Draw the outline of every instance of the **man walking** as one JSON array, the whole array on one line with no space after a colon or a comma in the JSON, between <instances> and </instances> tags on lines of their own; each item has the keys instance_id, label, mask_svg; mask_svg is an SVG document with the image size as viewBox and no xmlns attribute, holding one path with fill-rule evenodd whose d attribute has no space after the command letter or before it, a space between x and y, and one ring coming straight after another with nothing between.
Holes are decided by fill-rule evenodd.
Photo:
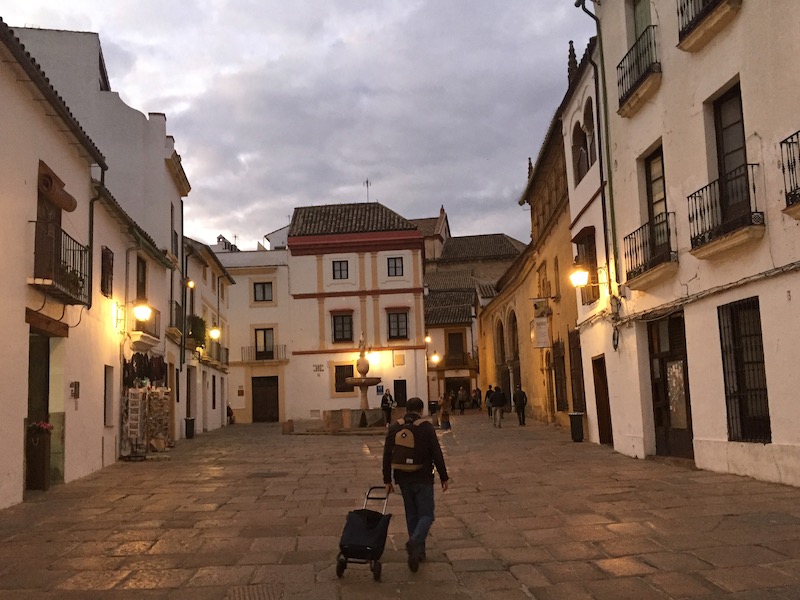
<instances>
[{"instance_id":1,"label":"man walking","mask_svg":"<svg viewBox=\"0 0 800 600\"><path fill-rule=\"evenodd\" d=\"M493 421L494 427L501 428L504 409L507 402L506 394L502 390L500 386L496 386L491 400Z\"/></svg>"},{"instance_id":2,"label":"man walking","mask_svg":"<svg viewBox=\"0 0 800 600\"><path fill-rule=\"evenodd\" d=\"M494 393L492 385L488 385L488 388L485 397L485 403L488 415L490 422L492 421L492 407L491 400Z\"/></svg>"},{"instance_id":3,"label":"man walking","mask_svg":"<svg viewBox=\"0 0 800 600\"><path fill-rule=\"evenodd\" d=\"M515 410L517 414L520 427L525 425L525 414L527 402L527 397L525 392L521 390L520 384L517 384L512 398Z\"/></svg>"},{"instance_id":4,"label":"man walking","mask_svg":"<svg viewBox=\"0 0 800 600\"><path fill-rule=\"evenodd\" d=\"M448 490L449 480L442 452L433 425L428 421L421 418L424 405L420 398L414 397L408 400L405 417L391 424L385 440L383 459L383 477L387 493L393 493L392 470L394 475L394 482L398 484L403 498L409 540L406 544L409 568L413 573L418 570L420 562L426 559L426 539L434 520L434 466L439 475L443 493Z\"/></svg>"}]
</instances>

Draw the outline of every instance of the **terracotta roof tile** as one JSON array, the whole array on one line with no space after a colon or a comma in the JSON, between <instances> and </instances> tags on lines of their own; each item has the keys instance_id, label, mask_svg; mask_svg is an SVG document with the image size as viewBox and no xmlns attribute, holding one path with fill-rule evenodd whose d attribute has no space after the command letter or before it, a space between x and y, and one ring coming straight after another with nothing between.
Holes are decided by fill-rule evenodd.
<instances>
[{"instance_id":1,"label":"terracotta roof tile","mask_svg":"<svg viewBox=\"0 0 800 600\"><path fill-rule=\"evenodd\" d=\"M419 229L423 236L428 237L436 235L436 228L438 221L438 216L433 218L429 218L413 219L410 221Z\"/></svg>"},{"instance_id":2,"label":"terracotta roof tile","mask_svg":"<svg viewBox=\"0 0 800 600\"><path fill-rule=\"evenodd\" d=\"M455 260L498 259L518 256L527 245L504 234L486 234L482 235L453 237L448 239L445 243L439 260Z\"/></svg>"},{"instance_id":3,"label":"terracotta roof tile","mask_svg":"<svg viewBox=\"0 0 800 600\"><path fill-rule=\"evenodd\" d=\"M301 207L295 208L289 230L289 237L393 231L416 230L415 225L382 204L373 202L369 203L339 204Z\"/></svg>"},{"instance_id":4,"label":"terracotta roof tile","mask_svg":"<svg viewBox=\"0 0 800 600\"><path fill-rule=\"evenodd\" d=\"M424 276L424 284L428 286L430 290L452 290L475 289L477 283L468 270L459 270L457 271L434 271L426 272Z\"/></svg>"}]
</instances>

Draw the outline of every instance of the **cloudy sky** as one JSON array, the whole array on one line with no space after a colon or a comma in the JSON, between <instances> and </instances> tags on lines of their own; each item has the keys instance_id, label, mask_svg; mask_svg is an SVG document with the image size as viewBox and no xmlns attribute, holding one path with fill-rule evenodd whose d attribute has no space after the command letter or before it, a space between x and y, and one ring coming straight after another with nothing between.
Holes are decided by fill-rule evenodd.
<instances>
[{"instance_id":1,"label":"cloudy sky","mask_svg":"<svg viewBox=\"0 0 800 600\"><path fill-rule=\"evenodd\" d=\"M568 0L136 0L0 0L0 16L9 25L99 32L112 87L129 105L144 112L164 112L193 189L186 200L186 234L211 244L219 233L249 251L264 235L288 224L294 206L377 200L407 218L433 217L444 204L454 236L501 232L529 242L529 213L516 204L526 182L528 157L536 157L549 122L566 89L568 41L573 39L579 59L593 30L593 22Z\"/></svg>"}]
</instances>

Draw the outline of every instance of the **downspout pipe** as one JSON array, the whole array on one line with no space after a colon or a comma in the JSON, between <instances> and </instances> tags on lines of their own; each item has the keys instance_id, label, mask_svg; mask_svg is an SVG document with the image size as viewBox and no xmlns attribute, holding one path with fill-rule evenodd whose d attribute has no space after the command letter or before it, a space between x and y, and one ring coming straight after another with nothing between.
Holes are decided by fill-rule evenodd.
<instances>
[{"instance_id":1,"label":"downspout pipe","mask_svg":"<svg viewBox=\"0 0 800 600\"><path fill-rule=\"evenodd\" d=\"M585 5L586 0L575 0L575 6L580 8L595 22L600 63L599 69L603 96L603 126L605 154L608 160L606 175L608 186L608 212L606 208L606 201L605 186L601 185L601 201L603 208L604 241L607 261L608 261L608 224L607 220L610 216L612 257L614 265L614 281L619 287L618 253L615 216L612 168L608 113L608 101L603 48L600 23L596 15L587 9ZM595 71L595 89L598 94L597 64L590 59ZM613 296L611 281L611 273L609 272L608 282L609 294ZM599 152L601 175L603 174L603 152ZM598 126L598 137L600 131ZM598 142L598 147L602 146Z\"/></svg>"}]
</instances>

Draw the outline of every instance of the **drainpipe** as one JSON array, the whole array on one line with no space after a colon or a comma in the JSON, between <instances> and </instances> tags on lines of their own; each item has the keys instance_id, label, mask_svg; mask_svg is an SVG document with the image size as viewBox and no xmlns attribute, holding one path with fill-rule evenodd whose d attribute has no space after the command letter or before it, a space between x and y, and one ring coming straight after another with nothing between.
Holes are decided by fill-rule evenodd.
<instances>
[{"instance_id":1,"label":"drainpipe","mask_svg":"<svg viewBox=\"0 0 800 600\"><path fill-rule=\"evenodd\" d=\"M611 255L614 265L614 281L619 286L618 255L613 190L613 181L610 143L610 137L608 131L608 101L602 39L599 19L585 7L586 0L575 0L575 6L580 8L595 22L600 63L599 69L603 96L603 125L605 152L609 163L607 167L608 197L608 212L610 216L611 238L612 251ZM608 230L605 188L601 181L601 200L603 212L604 242L607 263L608 261ZM593 66L595 77L595 92L599 101L598 76L598 65L590 58L590 62ZM609 266L608 281L609 295L613 297L610 268ZM599 154L601 177L603 173L603 153L602 150ZM602 146L598 139L598 150ZM598 138L601 130L598 126ZM599 118L599 105L597 109Z\"/></svg>"},{"instance_id":2,"label":"drainpipe","mask_svg":"<svg viewBox=\"0 0 800 600\"><path fill-rule=\"evenodd\" d=\"M89 249L88 272L88 301L87 310L91 310L93 299L93 270L94 242L93 238L94 228L94 210L96 201L100 199L104 185L105 174L108 167L101 167L101 178L95 194L90 200L89 205Z\"/></svg>"}]
</instances>

